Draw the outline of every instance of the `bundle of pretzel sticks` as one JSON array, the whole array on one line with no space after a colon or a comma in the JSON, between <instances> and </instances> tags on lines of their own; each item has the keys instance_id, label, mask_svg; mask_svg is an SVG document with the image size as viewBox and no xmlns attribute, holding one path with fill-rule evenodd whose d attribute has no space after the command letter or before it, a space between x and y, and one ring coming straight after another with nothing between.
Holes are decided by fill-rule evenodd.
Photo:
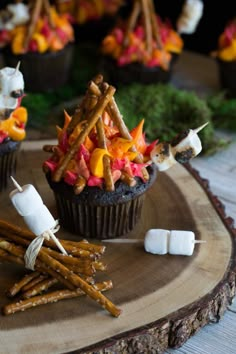
<instances>
[{"instance_id":1,"label":"bundle of pretzel sticks","mask_svg":"<svg viewBox=\"0 0 236 354\"><path fill-rule=\"evenodd\" d=\"M93 244L85 240L79 241L59 240L69 255L59 253L54 242L50 240L45 240L44 244L39 253L35 265L35 271L29 272L9 289L7 291L7 295L11 298L17 298L3 307L2 312L5 315L9 315L19 311L23 311L32 307L70 298L86 295L94 300L115 317L119 316L121 312L102 292L111 289L113 285L111 280L98 283L95 282L95 277L96 271L104 271L107 267L102 263L101 258L105 251L105 247L101 245ZM0 262L8 262L18 264L24 266L24 255L28 246L35 237L35 235L29 231L2 220L0 220ZM50 290L55 284L60 285L60 290Z\"/></svg>"}]
</instances>

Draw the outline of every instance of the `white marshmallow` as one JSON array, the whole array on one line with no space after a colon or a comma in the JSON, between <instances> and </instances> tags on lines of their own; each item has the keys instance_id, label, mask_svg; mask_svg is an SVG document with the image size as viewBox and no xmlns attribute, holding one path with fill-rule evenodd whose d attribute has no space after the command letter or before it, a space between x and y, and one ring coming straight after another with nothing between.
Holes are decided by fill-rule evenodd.
<instances>
[{"instance_id":1,"label":"white marshmallow","mask_svg":"<svg viewBox=\"0 0 236 354\"><path fill-rule=\"evenodd\" d=\"M17 107L18 103L18 99L11 96L12 92L20 90L23 92L24 88L24 81L22 73L16 68L6 67L0 70L0 108L9 109L14 109Z\"/></svg>"},{"instance_id":2,"label":"white marshmallow","mask_svg":"<svg viewBox=\"0 0 236 354\"><path fill-rule=\"evenodd\" d=\"M193 253L195 245L195 235L192 231L172 230L170 232L169 249L169 253L173 255L182 255L191 256Z\"/></svg>"},{"instance_id":3,"label":"white marshmallow","mask_svg":"<svg viewBox=\"0 0 236 354\"><path fill-rule=\"evenodd\" d=\"M43 204L38 210L34 210L34 212L23 217L24 220L29 229L37 236L38 236L42 234L46 231L52 229L56 226L56 221L51 214L46 206Z\"/></svg>"},{"instance_id":4,"label":"white marshmallow","mask_svg":"<svg viewBox=\"0 0 236 354\"><path fill-rule=\"evenodd\" d=\"M182 12L177 21L176 26L179 33L190 34L194 33L202 16L203 12L203 2L200 0L186 0L183 6Z\"/></svg>"},{"instance_id":5,"label":"white marshmallow","mask_svg":"<svg viewBox=\"0 0 236 354\"><path fill-rule=\"evenodd\" d=\"M13 204L17 211L23 218L25 222L29 228L34 234L38 236L47 231L54 228L57 223L53 217L50 212L44 204L41 197L33 185L28 184L21 187L21 190L17 189L13 190L10 194L10 198Z\"/></svg>"},{"instance_id":6,"label":"white marshmallow","mask_svg":"<svg viewBox=\"0 0 236 354\"><path fill-rule=\"evenodd\" d=\"M22 192L19 192L18 189L14 189L10 194L10 198L12 202L18 213L22 216L26 216L31 214L38 210L42 207L43 203L41 196L39 194L33 185L29 184L22 186Z\"/></svg>"},{"instance_id":7,"label":"white marshmallow","mask_svg":"<svg viewBox=\"0 0 236 354\"><path fill-rule=\"evenodd\" d=\"M146 251L147 252L155 254L163 255L168 253L168 240L170 235L170 231L162 229L151 229L146 233L144 241L144 247Z\"/></svg>"},{"instance_id":8,"label":"white marshmallow","mask_svg":"<svg viewBox=\"0 0 236 354\"><path fill-rule=\"evenodd\" d=\"M192 152L191 158L196 156L200 153L202 149L202 145L201 141L199 137L191 128L187 136L175 146L173 147L173 151L179 153L183 152L187 150L191 150Z\"/></svg>"},{"instance_id":9,"label":"white marshmallow","mask_svg":"<svg viewBox=\"0 0 236 354\"><path fill-rule=\"evenodd\" d=\"M163 255L167 253L174 255L183 255L190 256L193 254L195 243L205 242L203 241L195 241L195 235L192 231L172 230L171 231L162 229L150 229L146 234L144 240L144 247L146 251L150 253L155 254Z\"/></svg>"},{"instance_id":10,"label":"white marshmallow","mask_svg":"<svg viewBox=\"0 0 236 354\"><path fill-rule=\"evenodd\" d=\"M170 144L166 143L159 143L159 144L155 146L153 150L151 151L150 156L152 161L157 167L159 171L163 171L166 170L176 164L177 162L174 157L172 152L172 148Z\"/></svg>"},{"instance_id":11,"label":"white marshmallow","mask_svg":"<svg viewBox=\"0 0 236 354\"><path fill-rule=\"evenodd\" d=\"M28 5L22 4L23 3L19 3L15 4L10 4L6 6L6 9L0 12L0 26L0 30L11 30L15 28L17 26L25 24L30 18L29 12ZM7 11L9 15L9 19L7 19L6 21L4 13ZM2 12L3 14L2 16L1 14Z\"/></svg>"}]
</instances>

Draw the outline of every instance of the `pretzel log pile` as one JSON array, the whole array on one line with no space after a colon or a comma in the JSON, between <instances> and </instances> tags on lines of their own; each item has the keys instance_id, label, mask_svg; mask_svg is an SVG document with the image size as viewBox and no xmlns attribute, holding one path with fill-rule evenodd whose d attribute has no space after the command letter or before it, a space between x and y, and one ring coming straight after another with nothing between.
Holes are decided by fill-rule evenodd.
<instances>
[{"instance_id":1,"label":"pretzel log pile","mask_svg":"<svg viewBox=\"0 0 236 354\"><path fill-rule=\"evenodd\" d=\"M77 242L65 240L59 240L69 255L65 255L58 252L54 242L45 240L44 244L39 253L35 265L35 271L28 273L7 291L7 296L16 299L3 307L2 312L5 315L9 315L19 311L23 311L32 307L58 301L59 300L87 295L98 303L115 317L119 316L121 312L111 301L101 293L113 287L111 280L106 281L99 283L95 283L95 277L96 271L103 271L107 268L100 260L105 251L105 247L100 245L90 243L85 240ZM24 266L24 256L27 248L36 235L28 231L0 219L0 262L7 262L19 264ZM48 291L55 284L63 285L60 290Z\"/></svg>"}]
</instances>

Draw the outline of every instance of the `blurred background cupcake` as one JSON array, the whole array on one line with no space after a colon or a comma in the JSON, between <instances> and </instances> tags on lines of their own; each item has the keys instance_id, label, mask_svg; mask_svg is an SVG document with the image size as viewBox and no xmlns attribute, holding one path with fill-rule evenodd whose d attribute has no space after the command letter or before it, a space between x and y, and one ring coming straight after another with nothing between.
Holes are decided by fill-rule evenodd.
<instances>
[{"instance_id":1,"label":"blurred background cupcake","mask_svg":"<svg viewBox=\"0 0 236 354\"><path fill-rule=\"evenodd\" d=\"M22 98L24 94L24 83L23 76L18 67L16 68L6 67L0 70L0 192L6 189L11 175L16 174L17 160L17 154L19 150L21 142L26 137L25 127L27 120L27 110L23 107L20 106Z\"/></svg>"},{"instance_id":2,"label":"blurred background cupcake","mask_svg":"<svg viewBox=\"0 0 236 354\"><path fill-rule=\"evenodd\" d=\"M29 2L29 4L21 4L8 5L5 10L5 27L1 32L2 36L5 40L4 60L6 65L13 66L19 61L21 62L21 69L24 76L26 91L37 92L50 91L63 85L68 81L73 57L73 49L74 33L69 14L59 14L54 6L51 6L48 0L37 0ZM9 26L9 21L12 22L12 9L14 9L17 18L19 18L19 13L22 13L21 20ZM7 19L6 14L9 14Z\"/></svg>"},{"instance_id":3,"label":"blurred background cupcake","mask_svg":"<svg viewBox=\"0 0 236 354\"><path fill-rule=\"evenodd\" d=\"M95 43L102 40L102 39L113 26L115 22L116 15L123 3L123 0L59 0L55 1L59 13L64 13L68 12L72 15L73 19L73 24L75 32L75 37L79 43L82 41L87 41Z\"/></svg>"},{"instance_id":4,"label":"blurred background cupcake","mask_svg":"<svg viewBox=\"0 0 236 354\"><path fill-rule=\"evenodd\" d=\"M218 47L216 51L212 52L212 56L216 58L218 64L220 84L222 89L226 90L227 95L230 97L236 97L236 17L234 19L228 22L223 32L219 37L218 42Z\"/></svg>"},{"instance_id":5,"label":"blurred background cupcake","mask_svg":"<svg viewBox=\"0 0 236 354\"><path fill-rule=\"evenodd\" d=\"M170 78L173 64L183 48L183 42L179 34L176 32L168 21L163 21L155 12L154 2L151 0L144 2L140 0L135 0L127 19L120 20L110 33L103 39L101 46L101 51L103 55L103 68L104 74L107 74L110 81L116 84L127 84L137 82L146 84L158 82L168 82Z\"/></svg>"}]
</instances>

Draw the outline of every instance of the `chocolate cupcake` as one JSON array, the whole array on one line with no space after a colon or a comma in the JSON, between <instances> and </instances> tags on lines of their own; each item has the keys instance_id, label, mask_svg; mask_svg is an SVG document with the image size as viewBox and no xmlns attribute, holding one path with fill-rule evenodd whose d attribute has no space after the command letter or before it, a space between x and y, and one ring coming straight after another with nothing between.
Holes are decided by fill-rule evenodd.
<instances>
[{"instance_id":1,"label":"chocolate cupcake","mask_svg":"<svg viewBox=\"0 0 236 354\"><path fill-rule=\"evenodd\" d=\"M62 181L58 183L52 181L50 174L47 174L47 180L54 194L55 198L59 221L61 226L73 233L88 238L105 239L118 237L124 235L132 230L140 219L146 193L156 179L156 168L149 165L148 170L150 179L145 184L140 178L136 178L136 185L132 187L121 181L116 182L114 191L108 192L104 188L86 186L79 195L75 195L73 187Z\"/></svg>"},{"instance_id":2,"label":"chocolate cupcake","mask_svg":"<svg viewBox=\"0 0 236 354\"><path fill-rule=\"evenodd\" d=\"M5 49L4 53L4 57L6 65L13 66L19 61L21 62L21 68L25 81L25 85L28 91L35 92L44 92L51 91L63 86L69 80L70 76L73 59L73 49L74 33L69 14L59 14L56 10L54 6L50 6L48 1L44 0L36 0L29 9L30 16L28 21L20 26L16 26L11 33L11 40L9 44Z\"/></svg>"},{"instance_id":3,"label":"chocolate cupcake","mask_svg":"<svg viewBox=\"0 0 236 354\"><path fill-rule=\"evenodd\" d=\"M24 93L24 82L22 73L19 70L19 66L16 68L6 67L0 70L0 192L4 190L7 187L10 175L14 175L16 171L17 155L21 142L26 137L25 127L27 120L27 110L23 107L19 106Z\"/></svg>"},{"instance_id":4,"label":"chocolate cupcake","mask_svg":"<svg viewBox=\"0 0 236 354\"><path fill-rule=\"evenodd\" d=\"M133 83L151 84L159 82L166 83L171 79L173 65L181 52L183 47L183 41L177 32L171 27L169 23L162 21L155 12L153 1L150 1L150 7L138 0L134 2L132 11L128 19L119 23L103 40L101 44L101 52L102 56L101 63L101 71L107 76L109 81L116 85L120 84L125 85ZM150 22L150 26L145 25Z\"/></svg>"},{"instance_id":5,"label":"chocolate cupcake","mask_svg":"<svg viewBox=\"0 0 236 354\"><path fill-rule=\"evenodd\" d=\"M44 162L43 167L48 183L54 193L59 221L62 226L69 231L81 237L102 239L109 238L114 238L125 234L133 229L140 218L146 192L152 185L156 178L156 170L150 158L150 154L156 143L147 144L144 138L143 130L144 120L140 122L138 126L129 131L124 122L114 97L115 88L104 81L102 75L97 75L89 84L86 94L71 119L65 112L65 120L64 127L58 130L58 144L54 146L45 146L44 150L52 153L50 157Z\"/></svg>"}]
</instances>

